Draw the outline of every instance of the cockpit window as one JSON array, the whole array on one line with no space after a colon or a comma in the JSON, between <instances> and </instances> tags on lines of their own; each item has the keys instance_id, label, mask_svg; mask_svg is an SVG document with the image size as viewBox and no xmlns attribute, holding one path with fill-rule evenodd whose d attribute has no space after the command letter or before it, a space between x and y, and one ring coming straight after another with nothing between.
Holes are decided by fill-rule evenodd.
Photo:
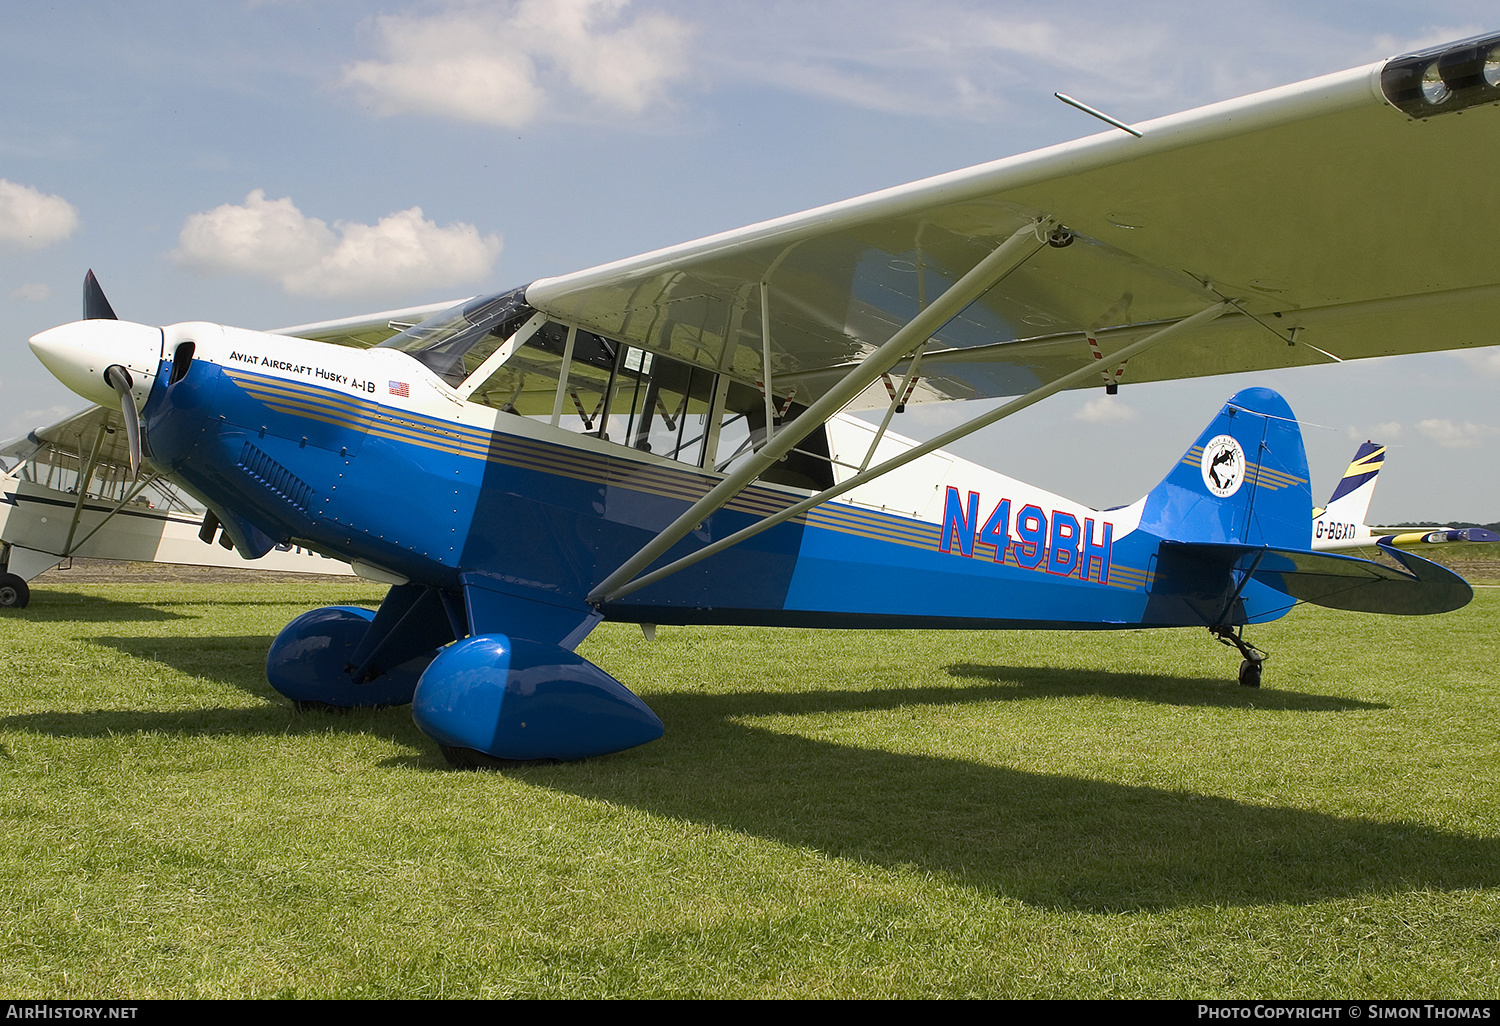
<instances>
[{"instance_id":1,"label":"cockpit window","mask_svg":"<svg viewBox=\"0 0 1500 1026\"><path fill-rule=\"evenodd\" d=\"M558 384L565 365L571 365L574 378L591 368L607 382L616 358L618 344L582 330L576 330L570 358L568 345L569 327L554 321L543 324L480 384L469 393L469 401L507 412L557 423L562 411L558 409Z\"/></svg>"},{"instance_id":2,"label":"cockpit window","mask_svg":"<svg viewBox=\"0 0 1500 1026\"><path fill-rule=\"evenodd\" d=\"M457 386L536 312L526 304L523 287L505 293L475 299L440 313L381 342L378 347L399 349L416 359L453 386Z\"/></svg>"},{"instance_id":3,"label":"cockpit window","mask_svg":"<svg viewBox=\"0 0 1500 1026\"><path fill-rule=\"evenodd\" d=\"M485 370L485 379L462 390L469 402L690 465L724 472L766 442L767 399L758 388L737 380L726 381L711 367L626 343L556 321L544 321L518 339L516 335L536 314L520 289L467 302L397 334L380 345L405 351L458 389L509 339L517 343L501 365ZM820 426L762 476L762 480L814 490L832 486L833 478L825 432ZM776 427L795 419L806 408L780 395L773 400Z\"/></svg>"}]
</instances>

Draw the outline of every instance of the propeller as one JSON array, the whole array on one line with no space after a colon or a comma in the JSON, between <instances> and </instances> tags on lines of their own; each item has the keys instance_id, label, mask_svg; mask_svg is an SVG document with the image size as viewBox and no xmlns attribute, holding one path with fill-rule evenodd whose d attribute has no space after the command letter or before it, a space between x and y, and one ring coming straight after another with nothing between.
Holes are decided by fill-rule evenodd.
<instances>
[{"instance_id":1,"label":"propeller","mask_svg":"<svg viewBox=\"0 0 1500 1026\"><path fill-rule=\"evenodd\" d=\"M132 474L138 480L141 461L141 447L139 414L132 391L133 379L127 368L120 364L111 364L105 368L103 376L106 382L118 395L128 443ZM83 320L103 319L119 320L93 272L90 268L84 280L83 291Z\"/></svg>"},{"instance_id":2,"label":"propeller","mask_svg":"<svg viewBox=\"0 0 1500 1026\"><path fill-rule=\"evenodd\" d=\"M133 477L138 479L142 456L139 418L139 414L132 391L133 380L128 370L120 364L112 364L105 369L104 376L105 380L120 398L122 417L124 421Z\"/></svg>"},{"instance_id":3,"label":"propeller","mask_svg":"<svg viewBox=\"0 0 1500 1026\"><path fill-rule=\"evenodd\" d=\"M83 288L83 320L100 319L118 320L117 316L105 295L93 271L88 269Z\"/></svg>"}]
</instances>

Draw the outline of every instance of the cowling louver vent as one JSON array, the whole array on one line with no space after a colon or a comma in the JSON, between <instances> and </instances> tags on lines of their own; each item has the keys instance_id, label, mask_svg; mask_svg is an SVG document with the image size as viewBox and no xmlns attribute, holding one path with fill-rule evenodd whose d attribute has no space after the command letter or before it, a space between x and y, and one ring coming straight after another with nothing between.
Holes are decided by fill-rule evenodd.
<instances>
[{"instance_id":1,"label":"cowling louver vent","mask_svg":"<svg viewBox=\"0 0 1500 1026\"><path fill-rule=\"evenodd\" d=\"M251 443L245 442L238 466L300 511L306 513L311 505L312 493L310 487L293 474Z\"/></svg>"}]
</instances>

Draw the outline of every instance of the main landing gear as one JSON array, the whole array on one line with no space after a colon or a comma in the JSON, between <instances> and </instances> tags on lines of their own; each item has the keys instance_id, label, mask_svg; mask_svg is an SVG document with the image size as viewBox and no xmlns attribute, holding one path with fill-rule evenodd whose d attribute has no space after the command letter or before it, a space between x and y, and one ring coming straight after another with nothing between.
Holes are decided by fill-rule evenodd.
<instances>
[{"instance_id":1,"label":"main landing gear","mask_svg":"<svg viewBox=\"0 0 1500 1026\"><path fill-rule=\"evenodd\" d=\"M8 573L0 573L0 608L23 608L29 603L29 588L26 581L19 576Z\"/></svg>"},{"instance_id":2,"label":"main landing gear","mask_svg":"<svg viewBox=\"0 0 1500 1026\"><path fill-rule=\"evenodd\" d=\"M271 685L303 710L411 705L415 725L438 744L449 764L462 769L494 768L537 761L571 761L617 752L657 739L664 732L660 719L636 696L601 668L559 644L496 632L467 635L458 597L416 584L394 587L378 613L353 607L328 607L303 614L283 629L268 653L266 673ZM516 618L520 630L546 632L546 620Z\"/></svg>"},{"instance_id":3,"label":"main landing gear","mask_svg":"<svg viewBox=\"0 0 1500 1026\"><path fill-rule=\"evenodd\" d=\"M395 666L370 683L356 680L349 671L350 662L376 614L358 607L324 607L301 615L281 631L268 653L266 669L267 682L304 712L403 705L411 702L421 674L435 653Z\"/></svg>"},{"instance_id":4,"label":"main landing gear","mask_svg":"<svg viewBox=\"0 0 1500 1026\"><path fill-rule=\"evenodd\" d=\"M1241 686L1259 688L1262 680L1262 664L1268 656L1244 640L1241 627L1214 626L1209 628L1211 632L1221 643L1237 648L1243 657L1238 676L1238 682Z\"/></svg>"},{"instance_id":5,"label":"main landing gear","mask_svg":"<svg viewBox=\"0 0 1500 1026\"><path fill-rule=\"evenodd\" d=\"M422 674L413 702L413 719L424 734L438 742L450 764L460 768L490 768L518 762L579 760L631 748L661 737L664 725L642 701L602 669L560 646L494 633L471 636L444 649Z\"/></svg>"}]
</instances>

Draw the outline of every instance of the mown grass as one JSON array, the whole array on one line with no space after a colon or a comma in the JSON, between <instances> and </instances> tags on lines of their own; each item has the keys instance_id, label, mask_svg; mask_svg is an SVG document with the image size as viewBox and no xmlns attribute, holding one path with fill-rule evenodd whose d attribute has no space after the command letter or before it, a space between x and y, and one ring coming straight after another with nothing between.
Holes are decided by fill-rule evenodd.
<instances>
[{"instance_id":1,"label":"mown grass","mask_svg":"<svg viewBox=\"0 0 1500 1026\"><path fill-rule=\"evenodd\" d=\"M1372 618L1307 608L1250 636L1273 654L1260 692L1231 683L1239 658L1198 631L1094 633L819 632L662 628L653 644L629 626L604 625L582 650L643 695L668 725L662 741L615 757L490 774L452 773L402 709L327 717L297 714L263 682L262 655L279 626L312 605L378 601L379 591L361 584L86 586L38 585L30 609L0 615L0 915L0 991L12 997L483 996L1493 997L1500 982L1500 833L1495 626L1500 592L1484 590L1468 609L1439 618Z\"/></svg>"}]
</instances>

